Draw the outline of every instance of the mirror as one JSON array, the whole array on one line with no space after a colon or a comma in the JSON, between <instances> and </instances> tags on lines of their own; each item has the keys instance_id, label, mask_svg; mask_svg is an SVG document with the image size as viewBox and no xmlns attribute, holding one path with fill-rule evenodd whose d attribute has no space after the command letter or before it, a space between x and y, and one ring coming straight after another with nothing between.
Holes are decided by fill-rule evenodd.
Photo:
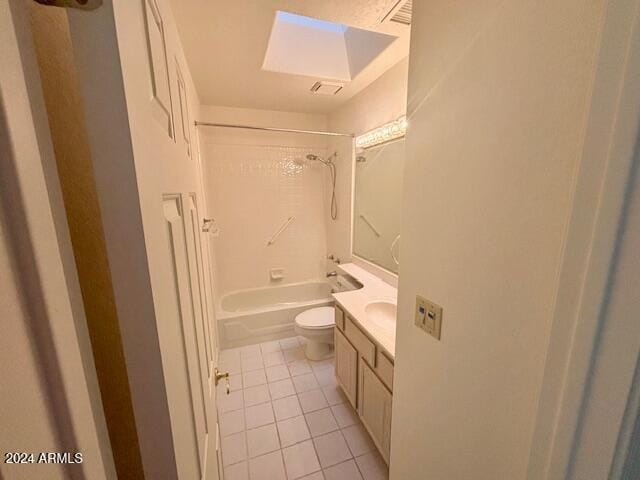
<instances>
[{"instance_id":1,"label":"mirror","mask_svg":"<svg viewBox=\"0 0 640 480\"><path fill-rule=\"evenodd\" d=\"M354 234L353 249L354 254L394 273L398 273L400 238L402 187L404 164L404 138L372 148L356 154L355 179L355 195L353 225Z\"/></svg>"}]
</instances>

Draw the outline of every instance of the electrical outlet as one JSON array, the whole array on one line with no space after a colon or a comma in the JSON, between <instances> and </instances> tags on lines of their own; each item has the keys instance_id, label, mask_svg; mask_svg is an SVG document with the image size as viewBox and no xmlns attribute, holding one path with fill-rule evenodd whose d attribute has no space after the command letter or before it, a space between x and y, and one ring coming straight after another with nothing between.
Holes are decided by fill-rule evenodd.
<instances>
[{"instance_id":1,"label":"electrical outlet","mask_svg":"<svg viewBox=\"0 0 640 480\"><path fill-rule=\"evenodd\" d=\"M415 325L417 326L438 340L441 338L441 331L443 311L442 307L418 295L416 296L415 319Z\"/></svg>"}]
</instances>

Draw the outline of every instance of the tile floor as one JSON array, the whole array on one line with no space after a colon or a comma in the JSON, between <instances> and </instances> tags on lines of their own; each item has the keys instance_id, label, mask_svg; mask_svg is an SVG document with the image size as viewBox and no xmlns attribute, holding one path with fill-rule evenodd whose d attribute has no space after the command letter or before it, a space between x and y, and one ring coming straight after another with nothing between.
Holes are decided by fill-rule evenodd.
<instances>
[{"instance_id":1,"label":"tile floor","mask_svg":"<svg viewBox=\"0 0 640 480\"><path fill-rule=\"evenodd\" d=\"M218 404L225 480L384 480L388 478L387 468L357 416L337 385L333 370L333 359L316 362L306 361L302 348L304 340L301 336L227 350L220 352L220 370L230 372L231 394L225 395L223 383L219 385Z\"/></svg>"}]
</instances>

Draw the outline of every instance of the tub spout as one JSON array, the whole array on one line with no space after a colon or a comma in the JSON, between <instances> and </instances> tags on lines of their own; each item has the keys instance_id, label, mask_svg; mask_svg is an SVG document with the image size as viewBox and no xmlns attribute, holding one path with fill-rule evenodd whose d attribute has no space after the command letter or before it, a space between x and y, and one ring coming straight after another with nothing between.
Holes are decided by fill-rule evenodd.
<instances>
[{"instance_id":1,"label":"tub spout","mask_svg":"<svg viewBox=\"0 0 640 480\"><path fill-rule=\"evenodd\" d=\"M332 277L337 277L337 275L338 275L336 271L330 271L332 272L328 272L326 275L327 278Z\"/></svg>"}]
</instances>

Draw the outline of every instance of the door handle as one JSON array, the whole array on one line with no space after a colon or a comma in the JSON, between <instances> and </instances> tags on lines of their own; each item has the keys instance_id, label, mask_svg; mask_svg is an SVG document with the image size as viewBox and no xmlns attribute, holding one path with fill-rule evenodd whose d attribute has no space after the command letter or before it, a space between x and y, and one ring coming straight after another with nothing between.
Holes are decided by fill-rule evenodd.
<instances>
[{"instance_id":1,"label":"door handle","mask_svg":"<svg viewBox=\"0 0 640 480\"><path fill-rule=\"evenodd\" d=\"M225 373L220 372L218 368L216 366L214 369L214 382L215 386L217 386L220 380L224 378L226 381L226 394L229 395L230 391L229 376L229 372L223 372Z\"/></svg>"}]
</instances>

